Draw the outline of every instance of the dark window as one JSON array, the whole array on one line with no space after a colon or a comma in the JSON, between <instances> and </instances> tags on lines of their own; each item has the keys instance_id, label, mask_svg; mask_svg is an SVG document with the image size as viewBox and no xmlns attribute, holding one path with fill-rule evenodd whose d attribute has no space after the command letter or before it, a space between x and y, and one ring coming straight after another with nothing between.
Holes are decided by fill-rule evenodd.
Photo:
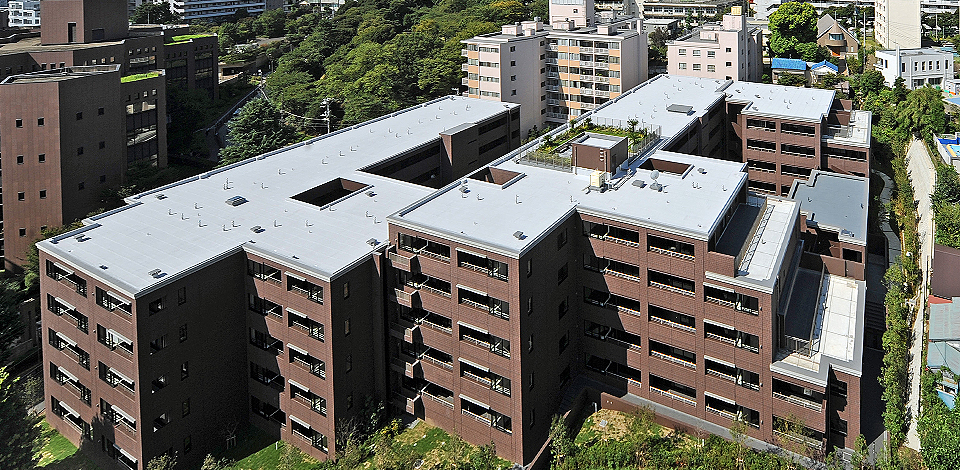
<instances>
[{"instance_id":1,"label":"dark window","mask_svg":"<svg viewBox=\"0 0 960 470\"><path fill-rule=\"evenodd\" d=\"M527 277L531 276L532 274L533 263L532 258L527 260L526 267L526 273Z\"/></svg>"},{"instance_id":2,"label":"dark window","mask_svg":"<svg viewBox=\"0 0 960 470\"><path fill-rule=\"evenodd\" d=\"M181 287L178 291L178 305L183 305L186 301L186 287Z\"/></svg>"},{"instance_id":3,"label":"dark window","mask_svg":"<svg viewBox=\"0 0 960 470\"><path fill-rule=\"evenodd\" d=\"M99 144L99 149L104 149L105 147L105 141L100 141Z\"/></svg>"},{"instance_id":4,"label":"dark window","mask_svg":"<svg viewBox=\"0 0 960 470\"><path fill-rule=\"evenodd\" d=\"M19 228L19 236L21 237L25 237L26 235L26 229L24 228Z\"/></svg>"},{"instance_id":5,"label":"dark window","mask_svg":"<svg viewBox=\"0 0 960 470\"><path fill-rule=\"evenodd\" d=\"M149 309L151 314L159 312L165 308L166 304L165 297L161 297L153 301L149 304Z\"/></svg>"},{"instance_id":6,"label":"dark window","mask_svg":"<svg viewBox=\"0 0 960 470\"><path fill-rule=\"evenodd\" d=\"M565 332L563 336L560 338L559 343L559 354L562 354L565 350L569 344L569 333Z\"/></svg>"},{"instance_id":7,"label":"dark window","mask_svg":"<svg viewBox=\"0 0 960 470\"><path fill-rule=\"evenodd\" d=\"M350 293L349 286L349 282L345 282L343 285L343 298L345 299L349 298Z\"/></svg>"},{"instance_id":8,"label":"dark window","mask_svg":"<svg viewBox=\"0 0 960 470\"><path fill-rule=\"evenodd\" d=\"M182 402L182 417L185 417L190 414L190 398L188 398Z\"/></svg>"},{"instance_id":9,"label":"dark window","mask_svg":"<svg viewBox=\"0 0 960 470\"><path fill-rule=\"evenodd\" d=\"M99 107L101 108L98 108L98 115L104 115L105 113L105 109L103 107Z\"/></svg>"},{"instance_id":10,"label":"dark window","mask_svg":"<svg viewBox=\"0 0 960 470\"><path fill-rule=\"evenodd\" d=\"M185 380L189 375L189 366L188 361L186 361L182 363L181 368L181 380Z\"/></svg>"},{"instance_id":11,"label":"dark window","mask_svg":"<svg viewBox=\"0 0 960 470\"><path fill-rule=\"evenodd\" d=\"M18 155L16 158L16 163L19 165L24 163L24 156L22 155Z\"/></svg>"},{"instance_id":12,"label":"dark window","mask_svg":"<svg viewBox=\"0 0 960 470\"><path fill-rule=\"evenodd\" d=\"M565 263L558 271L558 285L562 283L568 276L568 263Z\"/></svg>"},{"instance_id":13,"label":"dark window","mask_svg":"<svg viewBox=\"0 0 960 470\"><path fill-rule=\"evenodd\" d=\"M565 315L569 310L569 304L568 299L563 299L558 306L558 318L563 318Z\"/></svg>"},{"instance_id":14,"label":"dark window","mask_svg":"<svg viewBox=\"0 0 960 470\"><path fill-rule=\"evenodd\" d=\"M345 319L344 322L344 336L349 336L351 330L350 319Z\"/></svg>"},{"instance_id":15,"label":"dark window","mask_svg":"<svg viewBox=\"0 0 960 470\"><path fill-rule=\"evenodd\" d=\"M44 126L45 124L45 119L42 117L41 117L37 119L37 122L38 126Z\"/></svg>"},{"instance_id":16,"label":"dark window","mask_svg":"<svg viewBox=\"0 0 960 470\"><path fill-rule=\"evenodd\" d=\"M22 119L16 119L15 122L15 124L17 128L21 128L23 127L23 123Z\"/></svg>"},{"instance_id":17,"label":"dark window","mask_svg":"<svg viewBox=\"0 0 960 470\"><path fill-rule=\"evenodd\" d=\"M40 163L44 163L45 161L45 154L39 154L38 156L38 160Z\"/></svg>"},{"instance_id":18,"label":"dark window","mask_svg":"<svg viewBox=\"0 0 960 470\"><path fill-rule=\"evenodd\" d=\"M18 201L24 201L25 199L25 193L23 192L19 192L17 193Z\"/></svg>"},{"instance_id":19,"label":"dark window","mask_svg":"<svg viewBox=\"0 0 960 470\"><path fill-rule=\"evenodd\" d=\"M188 453L192 450L192 446L191 435L186 435L188 436L184 437L183 444L184 454Z\"/></svg>"},{"instance_id":20,"label":"dark window","mask_svg":"<svg viewBox=\"0 0 960 470\"><path fill-rule=\"evenodd\" d=\"M100 183L105 183L106 181L106 175L101 175L99 178Z\"/></svg>"},{"instance_id":21,"label":"dark window","mask_svg":"<svg viewBox=\"0 0 960 470\"><path fill-rule=\"evenodd\" d=\"M46 199L47 195L47 191L45 190L40 190L39 193L40 198L42 199Z\"/></svg>"},{"instance_id":22,"label":"dark window","mask_svg":"<svg viewBox=\"0 0 960 470\"><path fill-rule=\"evenodd\" d=\"M565 228L561 230L558 236L557 241L557 246L558 250L564 246L567 242L568 237L567 236L567 229Z\"/></svg>"},{"instance_id":23,"label":"dark window","mask_svg":"<svg viewBox=\"0 0 960 470\"><path fill-rule=\"evenodd\" d=\"M179 342L183 342L187 340L188 334L187 324L186 323L182 325L181 325L179 329Z\"/></svg>"},{"instance_id":24,"label":"dark window","mask_svg":"<svg viewBox=\"0 0 960 470\"><path fill-rule=\"evenodd\" d=\"M843 248L842 253L843 259L849 261L857 262L858 263L862 263L862 252L845 248Z\"/></svg>"},{"instance_id":25,"label":"dark window","mask_svg":"<svg viewBox=\"0 0 960 470\"><path fill-rule=\"evenodd\" d=\"M83 118L83 113L81 112L77 112L76 115L76 120L82 120Z\"/></svg>"},{"instance_id":26,"label":"dark window","mask_svg":"<svg viewBox=\"0 0 960 470\"><path fill-rule=\"evenodd\" d=\"M77 155L83 155L84 151L84 146L83 148L82 146L77 148Z\"/></svg>"}]
</instances>

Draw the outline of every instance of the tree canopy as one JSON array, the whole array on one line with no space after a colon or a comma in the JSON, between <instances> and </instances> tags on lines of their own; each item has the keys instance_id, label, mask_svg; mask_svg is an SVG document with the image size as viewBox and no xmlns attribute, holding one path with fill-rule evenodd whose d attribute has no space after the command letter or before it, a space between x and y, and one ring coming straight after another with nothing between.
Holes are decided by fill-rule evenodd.
<instances>
[{"instance_id":1,"label":"tree canopy","mask_svg":"<svg viewBox=\"0 0 960 470\"><path fill-rule=\"evenodd\" d=\"M258 97L251 100L241 108L240 113L229 122L229 145L220 151L221 164L229 164L262 154L282 147L295 142L298 136L293 128L284 123L283 116L279 109L264 98Z\"/></svg>"},{"instance_id":2,"label":"tree canopy","mask_svg":"<svg viewBox=\"0 0 960 470\"><path fill-rule=\"evenodd\" d=\"M4 368L0 368L0 468L7 470L34 470L39 459L39 451L42 446L43 431L39 423L43 418L39 415L28 411L27 406L24 402L18 379L12 378Z\"/></svg>"},{"instance_id":3,"label":"tree canopy","mask_svg":"<svg viewBox=\"0 0 960 470\"><path fill-rule=\"evenodd\" d=\"M818 61L826 59L827 54L822 47L816 44L816 25L818 18L816 11L810 3L792 1L781 4L776 11L769 16L770 39L769 46L774 57L802 59L806 61Z\"/></svg>"},{"instance_id":4,"label":"tree canopy","mask_svg":"<svg viewBox=\"0 0 960 470\"><path fill-rule=\"evenodd\" d=\"M150 3L145 2L138 6L130 17L130 21L135 24L173 24L178 23L183 20L180 15L172 10L171 4L166 2Z\"/></svg>"}]
</instances>

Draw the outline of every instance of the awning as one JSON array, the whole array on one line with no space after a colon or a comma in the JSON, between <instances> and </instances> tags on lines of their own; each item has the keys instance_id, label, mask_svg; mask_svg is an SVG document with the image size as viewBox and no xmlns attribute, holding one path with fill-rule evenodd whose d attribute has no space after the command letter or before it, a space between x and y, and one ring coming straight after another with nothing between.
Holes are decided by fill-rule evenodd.
<instances>
[{"instance_id":1,"label":"awning","mask_svg":"<svg viewBox=\"0 0 960 470\"><path fill-rule=\"evenodd\" d=\"M284 274L288 277L302 281L306 282L306 278L297 274L296 274L289 272L285 272Z\"/></svg>"},{"instance_id":2,"label":"awning","mask_svg":"<svg viewBox=\"0 0 960 470\"><path fill-rule=\"evenodd\" d=\"M77 343L62 333L58 332L57 331L57 336L62 340L70 345L70 346L75 347L77 346Z\"/></svg>"},{"instance_id":3,"label":"awning","mask_svg":"<svg viewBox=\"0 0 960 470\"><path fill-rule=\"evenodd\" d=\"M486 330L461 321L457 321L458 326L462 326L470 328L485 334L489 334L490 333Z\"/></svg>"},{"instance_id":4,"label":"awning","mask_svg":"<svg viewBox=\"0 0 960 470\"><path fill-rule=\"evenodd\" d=\"M107 330L108 335L111 335L115 337L115 338L118 342L127 343L132 345L133 343L132 341L114 330L110 329Z\"/></svg>"},{"instance_id":5,"label":"awning","mask_svg":"<svg viewBox=\"0 0 960 470\"><path fill-rule=\"evenodd\" d=\"M75 382L79 382L78 378L66 370L66 369L59 367L58 368L59 373L66 377L70 380Z\"/></svg>"},{"instance_id":6,"label":"awning","mask_svg":"<svg viewBox=\"0 0 960 470\"><path fill-rule=\"evenodd\" d=\"M298 347L293 345L294 344L287 343L288 348L299 353L303 355L308 355L310 354L306 351Z\"/></svg>"},{"instance_id":7,"label":"awning","mask_svg":"<svg viewBox=\"0 0 960 470\"><path fill-rule=\"evenodd\" d=\"M59 263L55 262L54 261L53 265L59 269L59 270L63 271L68 275L73 275L74 271Z\"/></svg>"},{"instance_id":8,"label":"awning","mask_svg":"<svg viewBox=\"0 0 960 470\"><path fill-rule=\"evenodd\" d=\"M62 402L59 402L60 407L64 409L69 414L75 416L79 418L80 416L78 412Z\"/></svg>"},{"instance_id":9,"label":"awning","mask_svg":"<svg viewBox=\"0 0 960 470\"><path fill-rule=\"evenodd\" d=\"M308 317L307 315L292 309L288 308L287 307L287 312L293 315L295 315L306 319Z\"/></svg>"},{"instance_id":10,"label":"awning","mask_svg":"<svg viewBox=\"0 0 960 470\"><path fill-rule=\"evenodd\" d=\"M473 404L481 407L485 409L489 409L489 405L483 403L479 401L462 394L461 393L458 397L465 401L469 402Z\"/></svg>"},{"instance_id":11,"label":"awning","mask_svg":"<svg viewBox=\"0 0 960 470\"><path fill-rule=\"evenodd\" d=\"M62 305L68 309L66 310L74 310L75 312L76 308L74 306L58 297L54 297L55 300Z\"/></svg>"},{"instance_id":12,"label":"awning","mask_svg":"<svg viewBox=\"0 0 960 470\"><path fill-rule=\"evenodd\" d=\"M704 355L705 360L710 360L732 368L736 368L735 364L715 358L710 356Z\"/></svg>"},{"instance_id":13,"label":"awning","mask_svg":"<svg viewBox=\"0 0 960 470\"><path fill-rule=\"evenodd\" d=\"M462 285L463 284L457 284L456 287L460 289L466 290L482 296L490 296L485 292L481 291L477 289Z\"/></svg>"},{"instance_id":14,"label":"awning","mask_svg":"<svg viewBox=\"0 0 960 470\"><path fill-rule=\"evenodd\" d=\"M293 386L295 386L305 391L309 392L309 388L292 380L288 380L289 384Z\"/></svg>"},{"instance_id":15,"label":"awning","mask_svg":"<svg viewBox=\"0 0 960 470\"><path fill-rule=\"evenodd\" d=\"M475 363L466 359L460 358L459 357L459 361L469 365L485 372L489 372L489 368Z\"/></svg>"},{"instance_id":16,"label":"awning","mask_svg":"<svg viewBox=\"0 0 960 470\"><path fill-rule=\"evenodd\" d=\"M290 420L308 429L311 429L311 426L307 423L299 419L292 415L290 415Z\"/></svg>"},{"instance_id":17,"label":"awning","mask_svg":"<svg viewBox=\"0 0 960 470\"><path fill-rule=\"evenodd\" d=\"M707 391L703 391L704 395L733 405L737 405L735 401Z\"/></svg>"},{"instance_id":18,"label":"awning","mask_svg":"<svg viewBox=\"0 0 960 470\"><path fill-rule=\"evenodd\" d=\"M731 330L737 330L734 327L718 322L706 319L704 319L704 323L722 327Z\"/></svg>"},{"instance_id":19,"label":"awning","mask_svg":"<svg viewBox=\"0 0 960 470\"><path fill-rule=\"evenodd\" d=\"M134 424L136 423L136 419L115 405L111 407L113 411L122 417L127 421Z\"/></svg>"},{"instance_id":20,"label":"awning","mask_svg":"<svg viewBox=\"0 0 960 470\"><path fill-rule=\"evenodd\" d=\"M462 248L456 248L456 251L465 253L474 256L482 258L487 258L487 256L485 255L466 250Z\"/></svg>"},{"instance_id":21,"label":"awning","mask_svg":"<svg viewBox=\"0 0 960 470\"><path fill-rule=\"evenodd\" d=\"M110 372L122 380L122 381L130 383L134 383L134 381L124 375L116 370L117 369L110 368Z\"/></svg>"},{"instance_id":22,"label":"awning","mask_svg":"<svg viewBox=\"0 0 960 470\"><path fill-rule=\"evenodd\" d=\"M114 445L114 448L128 459L134 463L138 463L138 460L130 454L118 446Z\"/></svg>"}]
</instances>

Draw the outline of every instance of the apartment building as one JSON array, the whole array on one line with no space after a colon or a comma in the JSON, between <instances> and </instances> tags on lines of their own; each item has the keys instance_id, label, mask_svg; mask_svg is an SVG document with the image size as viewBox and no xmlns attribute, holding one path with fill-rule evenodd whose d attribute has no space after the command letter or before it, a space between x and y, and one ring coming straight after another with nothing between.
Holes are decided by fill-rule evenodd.
<instances>
[{"instance_id":1,"label":"apartment building","mask_svg":"<svg viewBox=\"0 0 960 470\"><path fill-rule=\"evenodd\" d=\"M752 190L750 165L740 158L724 160L730 140L750 112L772 117L774 99L793 99L806 89L663 75L638 86L583 116L601 126L644 129L647 138L635 144L614 133L586 132L540 159L541 139L520 148L520 106L454 95L129 198L125 207L87 219L83 228L39 243L46 382L51 424L105 468L142 469L151 458L172 450L189 466L248 422L322 460L336 453L336 422L356 416L366 399L380 400L478 444L495 443L499 456L526 465L542 456L551 418L583 391L627 405L674 409L689 418L728 427L740 416L748 423L748 435L769 441L793 439L815 448L852 448L859 430L867 179L834 171L796 175L785 198ZM769 135L792 132L785 122L814 115L806 105L786 108ZM784 435L779 423L798 415L806 428L802 435ZM818 109L833 94L814 97L809 107Z\"/></svg>"},{"instance_id":2,"label":"apartment building","mask_svg":"<svg viewBox=\"0 0 960 470\"><path fill-rule=\"evenodd\" d=\"M193 468L242 425L253 424L271 435L296 444L318 459L336 454L335 423L356 416L367 398L387 401L381 257L388 240L386 216L460 176L470 173L519 145L519 106L450 96L133 197L126 207L88 219L85 228L41 243L44 352L50 423L104 468L144 469L147 461L169 450L178 451L180 464Z\"/></svg>"},{"instance_id":3,"label":"apartment building","mask_svg":"<svg viewBox=\"0 0 960 470\"><path fill-rule=\"evenodd\" d=\"M702 17L712 17L723 12L726 7L738 4L743 2L735 0L646 0L642 2L642 14L644 19L653 18L668 18L683 19L691 16L696 19Z\"/></svg>"},{"instance_id":4,"label":"apartment building","mask_svg":"<svg viewBox=\"0 0 960 470\"><path fill-rule=\"evenodd\" d=\"M705 25L684 36L667 43L668 74L679 75L740 81L760 81L762 70L762 32L759 28L746 26L746 17L736 14L726 14L720 24Z\"/></svg>"},{"instance_id":5,"label":"apartment building","mask_svg":"<svg viewBox=\"0 0 960 470\"><path fill-rule=\"evenodd\" d=\"M24 27L28 28L40 26L40 0L26 0L24 1L11 1L7 3L8 15L8 20L7 25L10 27Z\"/></svg>"},{"instance_id":6,"label":"apartment building","mask_svg":"<svg viewBox=\"0 0 960 470\"><path fill-rule=\"evenodd\" d=\"M919 1L893 0L876 0L875 5L874 36L879 45L888 49L896 49L901 48L905 49L920 48L922 32L921 21L921 6Z\"/></svg>"},{"instance_id":7,"label":"apartment building","mask_svg":"<svg viewBox=\"0 0 960 470\"><path fill-rule=\"evenodd\" d=\"M882 73L886 86L893 86L896 79L902 77L904 81L904 85L909 89L921 88L925 86L935 86L944 87L946 83L954 79L954 73L953 52L932 48L925 48L923 49L900 49L876 51L877 62L875 64L876 69Z\"/></svg>"},{"instance_id":8,"label":"apartment building","mask_svg":"<svg viewBox=\"0 0 960 470\"><path fill-rule=\"evenodd\" d=\"M166 167L166 88L172 86L206 90L216 98L217 83L214 71L218 57L216 35L194 37L186 27L165 27L157 25L128 25L125 2L114 0L107 2L88 0L43 0L42 7L46 17L39 36L7 44L0 51L0 105L7 116L0 123L0 160L7 165L4 181L9 200L5 211L6 232L1 249L7 269L23 265L28 249L44 228L69 224L100 207L102 190L120 185L129 166L144 164Z\"/></svg>"},{"instance_id":9,"label":"apartment building","mask_svg":"<svg viewBox=\"0 0 960 470\"><path fill-rule=\"evenodd\" d=\"M521 130L525 137L534 128L540 129L569 120L599 106L645 80L647 76L647 35L642 33L641 20L634 18L623 18L607 23L597 24L592 5L575 2L568 4L550 4L552 25L546 26L538 20L503 26L501 32L482 35L463 41L465 47L462 53L468 60L463 69L467 74L463 81L470 97L521 104Z\"/></svg>"}]
</instances>

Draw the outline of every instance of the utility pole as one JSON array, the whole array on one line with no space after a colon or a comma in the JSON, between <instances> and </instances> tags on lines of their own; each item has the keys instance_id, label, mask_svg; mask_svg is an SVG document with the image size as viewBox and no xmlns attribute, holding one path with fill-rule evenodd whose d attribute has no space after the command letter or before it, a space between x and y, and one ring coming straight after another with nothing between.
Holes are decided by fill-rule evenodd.
<instances>
[{"instance_id":1,"label":"utility pole","mask_svg":"<svg viewBox=\"0 0 960 470\"><path fill-rule=\"evenodd\" d=\"M325 112L323 120L326 121L327 133L328 135L331 131L331 117L330 102L331 102L330 98L325 98L321 104L325 106Z\"/></svg>"}]
</instances>

